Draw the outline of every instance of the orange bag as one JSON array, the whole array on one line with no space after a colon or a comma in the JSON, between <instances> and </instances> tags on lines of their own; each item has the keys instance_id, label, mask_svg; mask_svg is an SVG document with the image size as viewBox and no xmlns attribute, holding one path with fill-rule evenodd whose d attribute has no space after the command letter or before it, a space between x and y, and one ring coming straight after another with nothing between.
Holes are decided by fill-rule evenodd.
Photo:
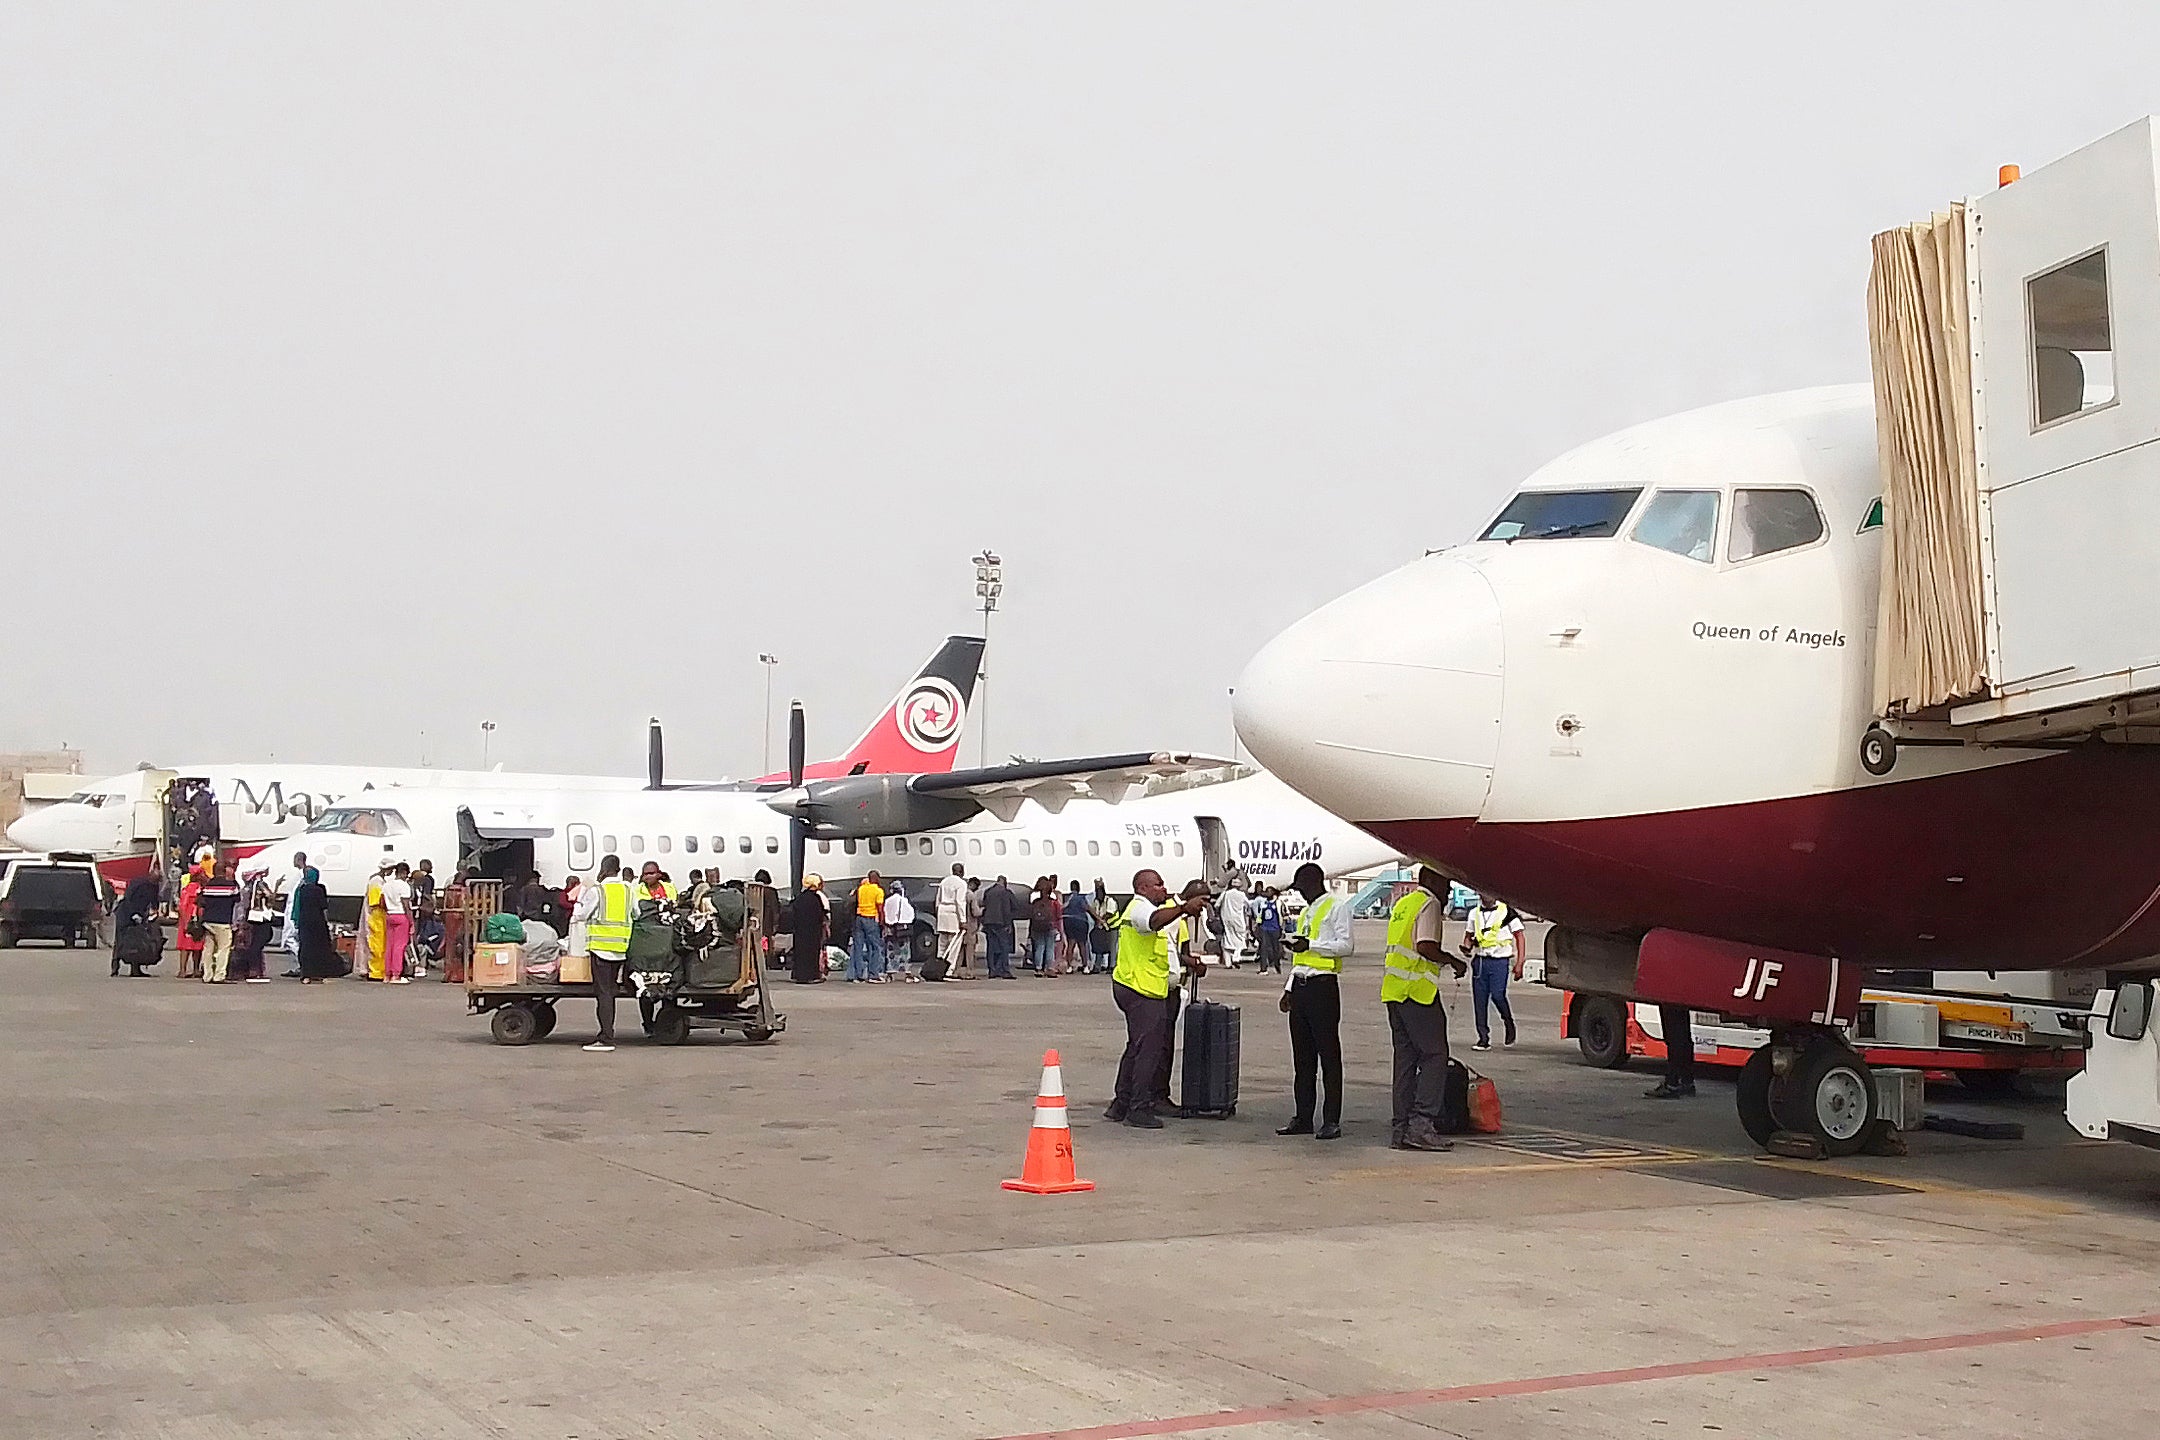
<instances>
[{"instance_id":1,"label":"orange bag","mask_svg":"<svg viewBox=\"0 0 2160 1440\"><path fill-rule=\"evenodd\" d=\"M1495 1134L1502 1130L1502 1106L1494 1080L1471 1070L1467 1092L1468 1128L1472 1133Z\"/></svg>"}]
</instances>

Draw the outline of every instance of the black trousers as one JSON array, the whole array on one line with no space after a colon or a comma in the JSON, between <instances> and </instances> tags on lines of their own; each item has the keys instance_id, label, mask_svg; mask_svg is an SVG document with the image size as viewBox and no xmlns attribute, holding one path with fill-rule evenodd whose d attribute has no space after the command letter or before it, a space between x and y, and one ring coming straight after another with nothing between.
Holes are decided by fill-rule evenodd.
<instances>
[{"instance_id":1,"label":"black trousers","mask_svg":"<svg viewBox=\"0 0 2160 1440\"><path fill-rule=\"evenodd\" d=\"M595 953L590 956L590 965L593 978L598 1040L611 1044L614 1037L615 1000L624 962L623 958L609 958Z\"/></svg>"},{"instance_id":2,"label":"black trousers","mask_svg":"<svg viewBox=\"0 0 2160 1440\"><path fill-rule=\"evenodd\" d=\"M1691 1010L1686 1006L1662 1005L1658 1006L1663 1043L1666 1049L1665 1077L1675 1081L1692 1081L1694 1077L1694 1050L1692 1037Z\"/></svg>"},{"instance_id":3,"label":"black trousers","mask_svg":"<svg viewBox=\"0 0 2160 1440\"><path fill-rule=\"evenodd\" d=\"M1166 1000L1147 996L1121 983L1112 981L1113 996L1126 1021L1128 1037L1117 1072L1115 1098L1117 1107L1128 1112L1139 1111L1152 1113L1155 1103L1152 1092L1153 1080L1163 1063L1162 1047L1169 1034L1164 1023Z\"/></svg>"},{"instance_id":4,"label":"black trousers","mask_svg":"<svg viewBox=\"0 0 2160 1440\"><path fill-rule=\"evenodd\" d=\"M1436 998L1433 1002L1386 1001L1393 1046L1393 1129L1401 1133L1415 1117L1438 1124L1442 1116L1449 1049L1445 1011Z\"/></svg>"},{"instance_id":5,"label":"black trousers","mask_svg":"<svg viewBox=\"0 0 2160 1440\"><path fill-rule=\"evenodd\" d=\"M1342 1057L1340 1039L1340 995L1338 978L1330 974L1294 977L1290 994L1289 1026L1293 1052L1295 1120L1309 1124L1315 1115L1316 1077L1325 1081L1325 1096L1321 1113L1322 1124L1339 1124L1342 1108Z\"/></svg>"},{"instance_id":6,"label":"black trousers","mask_svg":"<svg viewBox=\"0 0 2160 1440\"><path fill-rule=\"evenodd\" d=\"M1166 1109L1171 1105L1171 1084L1176 1042L1176 1026L1182 1006L1182 988L1173 984L1162 1004L1163 1009L1161 1053L1155 1069L1150 1092L1155 1103Z\"/></svg>"},{"instance_id":7,"label":"black trousers","mask_svg":"<svg viewBox=\"0 0 2160 1440\"><path fill-rule=\"evenodd\" d=\"M1271 969L1279 973L1281 969L1282 946L1280 931L1260 930L1258 940L1258 971L1265 971Z\"/></svg>"}]
</instances>

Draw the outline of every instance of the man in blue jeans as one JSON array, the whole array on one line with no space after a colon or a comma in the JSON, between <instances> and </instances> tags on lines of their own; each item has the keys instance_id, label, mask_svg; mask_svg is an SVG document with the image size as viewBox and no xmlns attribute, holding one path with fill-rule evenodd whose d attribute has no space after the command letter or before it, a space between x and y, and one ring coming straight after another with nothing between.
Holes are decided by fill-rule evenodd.
<instances>
[{"instance_id":1,"label":"man in blue jeans","mask_svg":"<svg viewBox=\"0 0 2160 1440\"><path fill-rule=\"evenodd\" d=\"M1481 891L1478 906L1470 912L1463 941L1464 952L1470 956L1474 1018L1478 1037L1473 1050L1491 1050L1488 1005L1498 1010L1504 1024L1504 1044L1512 1046L1517 1039L1516 1028L1506 993L1508 979L1522 977L1526 950L1524 927L1511 908Z\"/></svg>"},{"instance_id":2,"label":"man in blue jeans","mask_svg":"<svg viewBox=\"0 0 2160 1440\"><path fill-rule=\"evenodd\" d=\"M846 979L851 983L883 983L886 966L882 927L882 914L885 892L879 872L872 869L858 887L856 898L856 920L846 968Z\"/></svg>"},{"instance_id":3,"label":"man in blue jeans","mask_svg":"<svg viewBox=\"0 0 2160 1440\"><path fill-rule=\"evenodd\" d=\"M995 980L1008 980L1016 978L1012 969L1015 949L1015 926L1021 912L1019 898L1011 889L1005 876L1000 874L984 894L982 909L982 932L987 946L988 978Z\"/></svg>"}]
</instances>

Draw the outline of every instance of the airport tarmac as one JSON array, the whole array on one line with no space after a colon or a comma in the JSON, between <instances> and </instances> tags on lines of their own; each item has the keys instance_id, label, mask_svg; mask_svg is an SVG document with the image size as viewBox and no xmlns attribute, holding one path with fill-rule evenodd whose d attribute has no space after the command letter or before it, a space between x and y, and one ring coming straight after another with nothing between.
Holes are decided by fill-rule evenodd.
<instances>
[{"instance_id":1,"label":"airport tarmac","mask_svg":"<svg viewBox=\"0 0 2160 1440\"><path fill-rule=\"evenodd\" d=\"M1522 1043L1474 1060L1499 1082L1509 1130L1435 1157L1386 1150L1387 1036L1370 965L1354 961L1345 1023L1349 1136L1334 1144L1272 1135L1287 1113L1288 1049L1272 976L1211 976L1208 992L1244 1006L1243 1102L1236 1117L1141 1133L1099 1119L1123 1034L1102 979L780 990L791 1028L763 1048L701 1032L689 1046L585 1054L588 1020L572 1009L547 1043L497 1048L452 986L229 986L107 978L102 956L37 947L0 954L9 1181L0 1191L0 1436L229 1437L1218 1437L1927 1436L2135 1433L2160 1417L2141 1375L2160 1353L2160 1156L2078 1140L2059 1119L2059 1093L1969 1109L2027 1124L2017 1144L1917 1134L1909 1158L1808 1165L1755 1158L1716 1079L1691 1104L1642 1101L1650 1074L1588 1070L1557 1035L1557 995L1518 986ZM1087 1194L1044 1199L999 1190L1021 1161L1043 1050L1061 1050ZM1470 1041L1467 987L1446 997L1458 1047Z\"/></svg>"}]
</instances>

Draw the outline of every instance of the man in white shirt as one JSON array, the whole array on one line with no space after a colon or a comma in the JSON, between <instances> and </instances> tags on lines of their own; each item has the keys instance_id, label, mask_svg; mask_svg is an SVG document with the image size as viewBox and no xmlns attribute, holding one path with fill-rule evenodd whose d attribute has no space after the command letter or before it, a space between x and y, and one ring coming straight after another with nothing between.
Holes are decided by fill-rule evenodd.
<instances>
[{"instance_id":1,"label":"man in white shirt","mask_svg":"<svg viewBox=\"0 0 2160 1440\"><path fill-rule=\"evenodd\" d=\"M382 901L385 914L385 947L384 966L386 979L393 984L410 983L403 970L412 932L410 866L400 861L381 882Z\"/></svg>"},{"instance_id":2,"label":"man in white shirt","mask_svg":"<svg viewBox=\"0 0 2160 1440\"><path fill-rule=\"evenodd\" d=\"M935 924L941 955L948 967L948 973L957 979L966 973L967 950L963 939L967 928L968 892L963 864L955 862L948 875L939 882L935 904Z\"/></svg>"},{"instance_id":3,"label":"man in white shirt","mask_svg":"<svg viewBox=\"0 0 2160 1440\"><path fill-rule=\"evenodd\" d=\"M1472 1049L1487 1052L1491 1047L1487 1005L1497 1009L1504 1023L1504 1045L1513 1046L1518 1035L1506 993L1509 977L1521 978L1526 956L1526 940L1523 924L1509 906L1481 891L1478 907L1469 914L1462 948L1471 956L1473 1009L1478 1038Z\"/></svg>"},{"instance_id":4,"label":"man in white shirt","mask_svg":"<svg viewBox=\"0 0 2160 1440\"><path fill-rule=\"evenodd\" d=\"M1287 943L1295 958L1279 1007L1288 1015L1293 1054L1295 1111L1291 1122L1277 1130L1277 1135L1311 1135L1320 1140L1339 1139L1343 1095L1339 976L1341 961L1353 954L1352 907L1346 898L1328 892L1324 873L1317 863L1305 862L1293 876L1293 888L1306 904ZM1317 1081L1325 1081L1324 1102L1319 1095ZM1319 1104L1319 1126L1315 1127L1316 1100Z\"/></svg>"},{"instance_id":5,"label":"man in white shirt","mask_svg":"<svg viewBox=\"0 0 2160 1440\"><path fill-rule=\"evenodd\" d=\"M279 940L279 948L293 957L293 966L283 978L302 978L297 959L299 947L297 924L293 909L299 888L303 881L308 859L304 852L296 852L292 858L292 867L274 878L273 883L277 906L282 913L283 927Z\"/></svg>"},{"instance_id":6,"label":"man in white shirt","mask_svg":"<svg viewBox=\"0 0 2160 1440\"><path fill-rule=\"evenodd\" d=\"M1248 900L1240 880L1234 872L1219 902L1218 911L1222 921L1221 958L1224 964L1234 968L1242 959L1248 936Z\"/></svg>"},{"instance_id":7,"label":"man in white shirt","mask_svg":"<svg viewBox=\"0 0 2160 1440\"><path fill-rule=\"evenodd\" d=\"M886 950L892 974L906 983L920 983L921 977L913 968L913 930L916 912L901 883L896 880L887 892L883 904L883 921L886 933Z\"/></svg>"}]
</instances>

